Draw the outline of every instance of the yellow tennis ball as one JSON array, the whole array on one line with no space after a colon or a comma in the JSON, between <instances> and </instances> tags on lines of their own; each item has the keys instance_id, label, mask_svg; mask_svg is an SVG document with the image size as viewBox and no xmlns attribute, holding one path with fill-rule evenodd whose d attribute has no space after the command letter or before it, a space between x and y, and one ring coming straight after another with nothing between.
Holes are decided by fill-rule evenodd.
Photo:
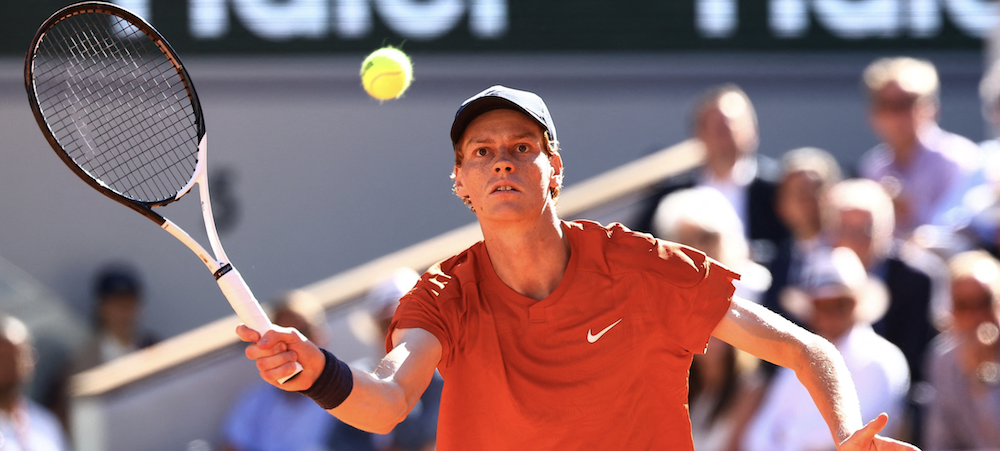
<instances>
[{"instance_id":1,"label":"yellow tennis ball","mask_svg":"<svg viewBox=\"0 0 1000 451\"><path fill-rule=\"evenodd\" d=\"M402 95L409 86L412 80L412 65L407 55L398 49L390 47L384 47L373 52L362 63L360 74L364 88L369 95L376 99L385 100L397 98Z\"/></svg>"}]
</instances>

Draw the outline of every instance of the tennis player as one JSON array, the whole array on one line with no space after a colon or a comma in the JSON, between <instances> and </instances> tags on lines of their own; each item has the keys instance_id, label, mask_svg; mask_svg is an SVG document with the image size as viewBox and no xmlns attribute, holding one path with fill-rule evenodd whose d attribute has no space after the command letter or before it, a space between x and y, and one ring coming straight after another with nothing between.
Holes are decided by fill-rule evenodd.
<instances>
[{"instance_id":1,"label":"tennis player","mask_svg":"<svg viewBox=\"0 0 1000 451\"><path fill-rule=\"evenodd\" d=\"M342 421L363 429L384 434L405 418L438 368L445 380L438 426L438 450L592 449L597 450L693 450L687 407L687 377L693 354L703 353L711 336L796 372L829 426L832 444L840 450L912 450L916 447L876 435L887 423L885 413L864 425L854 385L840 355L831 343L752 303L732 296L738 275L697 250L630 231L619 224L604 226L590 221L560 221L555 210L564 170L554 123L542 99L534 94L495 85L465 101L458 110L450 132L455 151L454 192L476 213L485 240L430 268L402 300L390 327L386 356L373 374L351 368L292 329L269 331L263 337L242 325L237 330L263 379L284 389L301 391ZM304 371L283 385L276 381L293 373L296 360Z\"/></svg>"}]
</instances>

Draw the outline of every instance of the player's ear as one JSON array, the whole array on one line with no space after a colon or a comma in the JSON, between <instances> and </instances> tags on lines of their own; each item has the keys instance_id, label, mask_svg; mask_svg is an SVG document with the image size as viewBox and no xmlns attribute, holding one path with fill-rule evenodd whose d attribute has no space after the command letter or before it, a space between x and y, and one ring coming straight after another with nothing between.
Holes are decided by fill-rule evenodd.
<instances>
[{"instance_id":1,"label":"player's ear","mask_svg":"<svg viewBox=\"0 0 1000 451\"><path fill-rule=\"evenodd\" d=\"M549 184L550 187L559 187L562 185L563 175L563 164L560 153L556 152L549 156L549 162L553 169Z\"/></svg>"},{"instance_id":2,"label":"player's ear","mask_svg":"<svg viewBox=\"0 0 1000 451\"><path fill-rule=\"evenodd\" d=\"M461 166L455 165L453 170L452 177L454 181L454 187L453 191L458 197L463 198L467 197L464 191L464 182L462 179L462 175Z\"/></svg>"}]
</instances>

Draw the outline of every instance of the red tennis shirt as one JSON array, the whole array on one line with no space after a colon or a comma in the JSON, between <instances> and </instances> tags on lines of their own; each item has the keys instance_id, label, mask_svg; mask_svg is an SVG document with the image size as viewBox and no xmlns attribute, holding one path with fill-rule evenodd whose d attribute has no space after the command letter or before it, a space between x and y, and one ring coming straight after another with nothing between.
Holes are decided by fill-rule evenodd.
<instances>
[{"instance_id":1,"label":"red tennis shirt","mask_svg":"<svg viewBox=\"0 0 1000 451\"><path fill-rule=\"evenodd\" d=\"M402 298L390 329L423 328L438 337L444 352L438 368L445 380L438 424L438 450L653 450L693 450L687 403L687 380L693 353L703 353L712 331L727 311L738 275L694 249L628 230L617 223L605 227L591 221L562 222L572 251L565 275L556 290L540 302L523 296L506 286L494 272L485 245L481 242L427 270L412 291Z\"/></svg>"}]
</instances>

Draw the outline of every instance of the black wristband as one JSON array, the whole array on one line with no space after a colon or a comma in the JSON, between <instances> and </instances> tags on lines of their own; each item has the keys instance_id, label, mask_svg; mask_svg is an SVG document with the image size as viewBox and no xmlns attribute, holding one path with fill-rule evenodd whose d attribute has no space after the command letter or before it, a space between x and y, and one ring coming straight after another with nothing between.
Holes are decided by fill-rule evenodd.
<instances>
[{"instance_id":1,"label":"black wristband","mask_svg":"<svg viewBox=\"0 0 1000 451\"><path fill-rule=\"evenodd\" d=\"M320 349L325 354L325 364L321 373L311 387L306 390L299 392L315 401L321 407L327 410L337 407L349 396L353 388L353 377L350 367L344 362L338 359L332 354L324 349Z\"/></svg>"}]
</instances>

